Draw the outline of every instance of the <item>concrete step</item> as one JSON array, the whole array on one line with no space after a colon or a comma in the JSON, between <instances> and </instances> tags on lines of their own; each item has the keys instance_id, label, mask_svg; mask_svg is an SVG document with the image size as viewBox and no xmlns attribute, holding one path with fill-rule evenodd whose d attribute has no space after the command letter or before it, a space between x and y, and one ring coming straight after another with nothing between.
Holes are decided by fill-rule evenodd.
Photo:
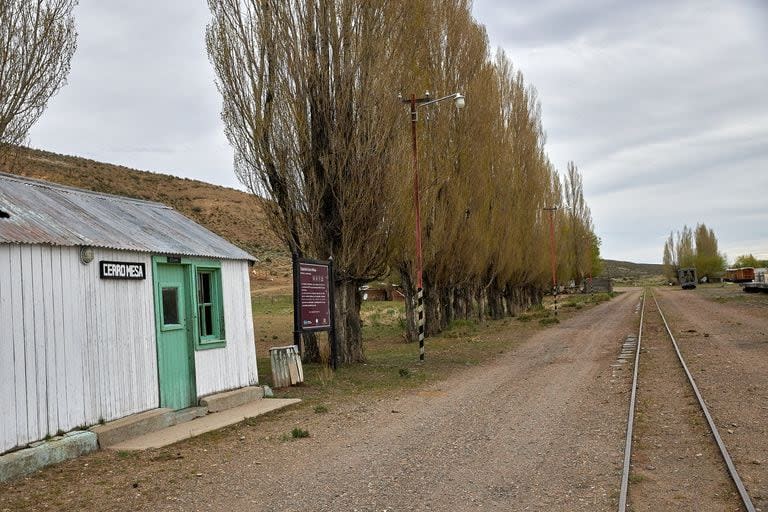
<instances>
[{"instance_id":1,"label":"concrete step","mask_svg":"<svg viewBox=\"0 0 768 512\"><path fill-rule=\"evenodd\" d=\"M127 440L133 439L177 425L186 423L209 414L236 408L263 398L263 387L251 386L231 391L211 395L200 399L200 406L192 407L176 411L168 408L159 408L125 417L102 425L94 426L90 430L98 436L99 447L103 449L123 444Z\"/></svg>"},{"instance_id":2,"label":"concrete step","mask_svg":"<svg viewBox=\"0 0 768 512\"><path fill-rule=\"evenodd\" d=\"M259 386L250 386L226 392L211 395L201 398L199 402L201 406L206 407L208 411L212 413L241 406L242 405L253 401L262 398L264 393L263 388Z\"/></svg>"},{"instance_id":3,"label":"concrete step","mask_svg":"<svg viewBox=\"0 0 768 512\"><path fill-rule=\"evenodd\" d=\"M192 407L180 410L174 412L175 416L172 424L177 424L186 422L192 420L196 418L205 416L208 412L208 408L199 406L200 407Z\"/></svg>"},{"instance_id":4,"label":"concrete step","mask_svg":"<svg viewBox=\"0 0 768 512\"><path fill-rule=\"evenodd\" d=\"M207 415L182 424L171 426L161 430L130 439L118 444L110 446L109 449L123 451L138 451L155 448L159 448L214 430L237 423L245 419L258 416L300 402L300 399L265 399L253 401L237 407Z\"/></svg>"},{"instance_id":5,"label":"concrete step","mask_svg":"<svg viewBox=\"0 0 768 512\"><path fill-rule=\"evenodd\" d=\"M168 408L159 408L128 416L102 425L93 426L90 430L98 436L98 443L101 448L105 448L122 442L128 439L133 438L168 427L175 424L175 418L176 412Z\"/></svg>"}]
</instances>

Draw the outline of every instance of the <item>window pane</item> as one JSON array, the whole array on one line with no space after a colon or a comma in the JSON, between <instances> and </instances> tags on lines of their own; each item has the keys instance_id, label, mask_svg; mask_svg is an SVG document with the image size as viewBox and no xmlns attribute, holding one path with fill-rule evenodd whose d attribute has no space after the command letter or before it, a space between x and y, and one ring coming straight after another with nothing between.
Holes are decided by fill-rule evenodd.
<instances>
[{"instance_id":1,"label":"window pane","mask_svg":"<svg viewBox=\"0 0 768 512\"><path fill-rule=\"evenodd\" d=\"M178 297L178 288L174 287L162 287L162 307L163 323L164 325L179 324Z\"/></svg>"},{"instance_id":2,"label":"window pane","mask_svg":"<svg viewBox=\"0 0 768 512\"><path fill-rule=\"evenodd\" d=\"M202 304L203 303L211 303L211 272L198 272L198 302Z\"/></svg>"},{"instance_id":3,"label":"window pane","mask_svg":"<svg viewBox=\"0 0 768 512\"><path fill-rule=\"evenodd\" d=\"M203 337L210 336L214 334L213 323L213 306L209 304L201 304L199 307L199 326L200 336Z\"/></svg>"},{"instance_id":4,"label":"window pane","mask_svg":"<svg viewBox=\"0 0 768 512\"><path fill-rule=\"evenodd\" d=\"M213 334L213 317L212 312L213 308L212 305L205 305L204 308L204 312L205 324L207 328L206 336Z\"/></svg>"}]
</instances>

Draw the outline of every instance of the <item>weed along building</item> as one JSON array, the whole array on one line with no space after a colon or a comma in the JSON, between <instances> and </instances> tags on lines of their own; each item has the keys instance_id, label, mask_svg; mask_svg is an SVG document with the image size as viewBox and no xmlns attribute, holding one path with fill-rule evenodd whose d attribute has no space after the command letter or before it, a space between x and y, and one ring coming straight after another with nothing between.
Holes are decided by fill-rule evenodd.
<instances>
[{"instance_id":1,"label":"weed along building","mask_svg":"<svg viewBox=\"0 0 768 512\"><path fill-rule=\"evenodd\" d=\"M200 397L251 385L258 382L248 275L252 256L163 204L96 193L0 174L0 433L0 454L47 436L157 408L183 409L197 404Z\"/></svg>"}]
</instances>

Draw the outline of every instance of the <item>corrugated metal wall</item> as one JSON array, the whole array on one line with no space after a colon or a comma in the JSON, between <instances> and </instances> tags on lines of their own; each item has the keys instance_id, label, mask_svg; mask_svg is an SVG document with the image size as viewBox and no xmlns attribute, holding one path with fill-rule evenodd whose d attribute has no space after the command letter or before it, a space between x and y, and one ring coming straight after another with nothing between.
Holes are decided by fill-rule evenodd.
<instances>
[{"instance_id":1,"label":"corrugated metal wall","mask_svg":"<svg viewBox=\"0 0 768 512\"><path fill-rule=\"evenodd\" d=\"M245 261L222 260L221 266L227 348L223 349L200 350L195 353L196 374L196 382L198 397L221 391L256 384L258 380L256 362L250 290L242 284L248 281L248 267Z\"/></svg>"},{"instance_id":2,"label":"corrugated metal wall","mask_svg":"<svg viewBox=\"0 0 768 512\"><path fill-rule=\"evenodd\" d=\"M62 431L113 419L157 407L159 403L152 279L133 281L100 279L98 260L143 262L151 274L151 258L147 254L95 249L95 260L89 265L80 264L78 247L0 244L0 453ZM198 396L257 383L257 376L249 290L241 284L247 279L247 262L222 261L222 270L227 348L196 352Z\"/></svg>"},{"instance_id":3,"label":"corrugated metal wall","mask_svg":"<svg viewBox=\"0 0 768 512\"><path fill-rule=\"evenodd\" d=\"M157 406L158 395L151 279L136 281L112 281L99 279L97 260L141 261L151 268L149 255L96 249L94 262L88 265L79 263L79 248L36 245L4 245L0 247L0 417L0 452L82 425L91 425Z\"/></svg>"}]
</instances>

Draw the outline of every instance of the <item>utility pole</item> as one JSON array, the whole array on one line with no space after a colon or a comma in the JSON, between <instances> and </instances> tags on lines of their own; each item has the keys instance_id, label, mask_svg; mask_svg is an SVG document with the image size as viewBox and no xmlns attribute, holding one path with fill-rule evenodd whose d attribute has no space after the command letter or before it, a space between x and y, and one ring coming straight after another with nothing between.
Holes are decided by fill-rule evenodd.
<instances>
[{"instance_id":1,"label":"utility pole","mask_svg":"<svg viewBox=\"0 0 768 512\"><path fill-rule=\"evenodd\" d=\"M558 314L558 291L556 271L557 264L556 259L555 237L554 230L554 212L559 208L555 206L556 207L546 207L542 209L549 212L550 242L550 249L552 274L552 278L554 301L554 313L556 317Z\"/></svg>"},{"instance_id":2,"label":"utility pole","mask_svg":"<svg viewBox=\"0 0 768 512\"><path fill-rule=\"evenodd\" d=\"M465 104L465 99L462 94L456 93L433 100L427 91L425 97L417 98L413 93L409 99L400 97L402 102L410 105L412 144L412 156L414 176L413 184L414 192L416 272L417 288L416 292L417 298L416 313L417 311L419 346L419 360L423 362L425 358L424 339L424 325L425 321L423 299L423 263L421 217L420 212L420 193L417 142L417 134L418 108L434 104L446 100L453 100L456 108L461 109Z\"/></svg>"}]
</instances>

